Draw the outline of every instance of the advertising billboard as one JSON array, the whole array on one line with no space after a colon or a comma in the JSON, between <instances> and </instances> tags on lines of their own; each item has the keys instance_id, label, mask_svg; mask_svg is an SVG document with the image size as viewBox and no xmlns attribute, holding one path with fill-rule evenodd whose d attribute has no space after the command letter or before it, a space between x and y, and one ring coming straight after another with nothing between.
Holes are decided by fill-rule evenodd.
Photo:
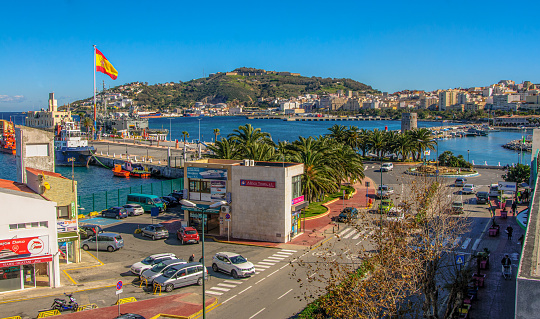
<instances>
[{"instance_id":1,"label":"advertising billboard","mask_svg":"<svg viewBox=\"0 0 540 319\"><path fill-rule=\"evenodd\" d=\"M227 170L225 169L216 169L196 167L187 167L187 178L192 179L196 179L219 180L227 180Z\"/></svg>"},{"instance_id":2,"label":"advertising billboard","mask_svg":"<svg viewBox=\"0 0 540 319\"><path fill-rule=\"evenodd\" d=\"M75 220L59 220L61 221L57 221L57 231L58 233L67 232L77 231L77 221Z\"/></svg>"},{"instance_id":3,"label":"advertising billboard","mask_svg":"<svg viewBox=\"0 0 540 319\"><path fill-rule=\"evenodd\" d=\"M0 240L0 261L6 261L6 260L22 258L43 256L49 254L48 236L35 236L37 237L17 238L4 240Z\"/></svg>"}]
</instances>

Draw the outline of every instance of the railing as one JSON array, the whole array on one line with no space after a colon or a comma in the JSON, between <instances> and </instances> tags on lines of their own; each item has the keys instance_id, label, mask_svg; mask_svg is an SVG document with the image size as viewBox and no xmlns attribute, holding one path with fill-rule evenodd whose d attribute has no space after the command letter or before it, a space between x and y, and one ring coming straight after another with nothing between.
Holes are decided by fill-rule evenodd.
<instances>
[{"instance_id":1,"label":"railing","mask_svg":"<svg viewBox=\"0 0 540 319\"><path fill-rule=\"evenodd\" d=\"M140 186L134 186L127 188L119 188L119 189L85 195L80 195L78 198L78 202L80 209L79 214L87 215L91 212L104 210L114 206L123 206L127 201L127 195L131 193L140 193L161 196L165 196L174 191L174 190L181 191L183 190L183 178L178 179L164 180L157 182L145 184L141 184Z\"/></svg>"}]
</instances>

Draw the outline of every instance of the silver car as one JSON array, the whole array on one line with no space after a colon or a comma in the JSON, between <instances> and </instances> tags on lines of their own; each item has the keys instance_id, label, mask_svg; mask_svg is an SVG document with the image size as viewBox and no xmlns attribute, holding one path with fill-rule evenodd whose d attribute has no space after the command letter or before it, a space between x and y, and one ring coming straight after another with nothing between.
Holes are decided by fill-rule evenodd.
<instances>
[{"instance_id":1,"label":"silver car","mask_svg":"<svg viewBox=\"0 0 540 319\"><path fill-rule=\"evenodd\" d=\"M222 271L223 272L228 273L234 278L252 276L255 272L254 265L241 255L235 253L227 252L220 252L215 255L212 259L212 268L214 272Z\"/></svg>"},{"instance_id":2,"label":"silver car","mask_svg":"<svg viewBox=\"0 0 540 319\"><path fill-rule=\"evenodd\" d=\"M150 237L154 240L162 238L168 239L169 235L168 231L163 225L159 224L152 224L154 225L149 225L141 229L141 235Z\"/></svg>"},{"instance_id":3,"label":"silver car","mask_svg":"<svg viewBox=\"0 0 540 319\"><path fill-rule=\"evenodd\" d=\"M160 286L162 290L169 292L176 288L193 284L202 285L205 278L207 278L207 270L200 263L197 262L193 263L175 265L170 267L166 270L159 276L154 279L154 285ZM203 272L204 274L204 279L203 278Z\"/></svg>"},{"instance_id":4,"label":"silver car","mask_svg":"<svg viewBox=\"0 0 540 319\"><path fill-rule=\"evenodd\" d=\"M169 259L171 260L166 260L154 265L151 269L148 269L142 272L141 276L141 280L146 281L148 284L152 284L155 278L159 276L165 271L171 267L175 265L183 264L187 264L187 262L181 259Z\"/></svg>"},{"instance_id":5,"label":"silver car","mask_svg":"<svg viewBox=\"0 0 540 319\"><path fill-rule=\"evenodd\" d=\"M96 250L97 247L99 251L100 250L106 250L110 252L117 250L123 247L124 243L123 239L121 235L116 233L101 233L97 236L91 237L81 242L81 248L84 250Z\"/></svg>"},{"instance_id":6,"label":"silver car","mask_svg":"<svg viewBox=\"0 0 540 319\"><path fill-rule=\"evenodd\" d=\"M166 260L177 259L177 257L172 253L162 253L160 254L155 254L148 257L144 259L140 262L138 262L132 265L130 269L132 273L137 274L135 275L140 275L146 270L151 268L155 265Z\"/></svg>"},{"instance_id":7,"label":"silver car","mask_svg":"<svg viewBox=\"0 0 540 319\"><path fill-rule=\"evenodd\" d=\"M126 210L128 214L128 216L135 216L142 215L144 214L144 210L142 206L138 204L127 204L123 206Z\"/></svg>"}]
</instances>

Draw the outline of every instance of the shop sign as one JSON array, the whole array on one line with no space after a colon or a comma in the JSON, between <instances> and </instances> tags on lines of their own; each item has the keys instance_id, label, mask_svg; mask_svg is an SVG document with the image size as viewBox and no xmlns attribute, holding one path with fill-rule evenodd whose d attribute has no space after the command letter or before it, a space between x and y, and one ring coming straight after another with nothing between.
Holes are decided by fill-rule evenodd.
<instances>
[{"instance_id":1,"label":"shop sign","mask_svg":"<svg viewBox=\"0 0 540 319\"><path fill-rule=\"evenodd\" d=\"M292 205L295 205L304 201L304 196L302 196L292 199Z\"/></svg>"},{"instance_id":2,"label":"shop sign","mask_svg":"<svg viewBox=\"0 0 540 319\"><path fill-rule=\"evenodd\" d=\"M48 236L38 236L40 237L17 238L5 240L0 240L0 259L5 260L19 258L24 257L28 257L41 256L49 253L48 240Z\"/></svg>"},{"instance_id":3,"label":"shop sign","mask_svg":"<svg viewBox=\"0 0 540 319\"><path fill-rule=\"evenodd\" d=\"M225 169L216 169L196 167L188 167L186 168L187 172L187 178L192 179L197 179L218 180L227 180L227 170Z\"/></svg>"},{"instance_id":4,"label":"shop sign","mask_svg":"<svg viewBox=\"0 0 540 319\"><path fill-rule=\"evenodd\" d=\"M258 187L271 188L275 188L276 182L269 181L265 181L247 180L240 180L240 186Z\"/></svg>"},{"instance_id":5,"label":"shop sign","mask_svg":"<svg viewBox=\"0 0 540 319\"><path fill-rule=\"evenodd\" d=\"M510 182L500 182L499 181L498 186L499 191L508 192L516 192L516 183Z\"/></svg>"},{"instance_id":6,"label":"shop sign","mask_svg":"<svg viewBox=\"0 0 540 319\"><path fill-rule=\"evenodd\" d=\"M57 222L57 231L58 233L69 232L77 231L77 220L60 220L58 221Z\"/></svg>"},{"instance_id":7,"label":"shop sign","mask_svg":"<svg viewBox=\"0 0 540 319\"><path fill-rule=\"evenodd\" d=\"M0 267L4 268L5 267L9 267L23 265L39 263L50 262L52 261L52 256L50 255L45 255L45 256L17 259L5 261L0 261Z\"/></svg>"}]
</instances>

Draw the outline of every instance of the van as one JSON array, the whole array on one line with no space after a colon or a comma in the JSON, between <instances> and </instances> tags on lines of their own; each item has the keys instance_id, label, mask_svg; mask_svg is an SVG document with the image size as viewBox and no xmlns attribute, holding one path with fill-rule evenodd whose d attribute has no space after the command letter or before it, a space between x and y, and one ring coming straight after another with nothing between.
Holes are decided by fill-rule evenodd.
<instances>
[{"instance_id":1,"label":"van","mask_svg":"<svg viewBox=\"0 0 540 319\"><path fill-rule=\"evenodd\" d=\"M158 196L154 195L134 193L132 194L128 194L127 199L127 204L137 204L141 205L145 212L147 211L151 211L151 208L155 207L159 208L160 212L165 211L165 207L163 202Z\"/></svg>"},{"instance_id":2,"label":"van","mask_svg":"<svg viewBox=\"0 0 540 319\"><path fill-rule=\"evenodd\" d=\"M489 196L492 197L496 197L500 195L499 190L499 188L498 184L492 184L490 185Z\"/></svg>"},{"instance_id":3,"label":"van","mask_svg":"<svg viewBox=\"0 0 540 319\"><path fill-rule=\"evenodd\" d=\"M202 286L203 280L207 278L207 270L201 263L196 262L194 263L182 264L178 264L170 267L166 270L159 276L154 279L154 285L159 287L167 292L171 292L173 289L184 286L195 284Z\"/></svg>"},{"instance_id":4,"label":"van","mask_svg":"<svg viewBox=\"0 0 540 319\"><path fill-rule=\"evenodd\" d=\"M112 252L121 248L125 245L122 236L117 233L101 233L97 236L91 237L81 242L81 248L86 251L91 250L96 250L96 245L99 250L106 250Z\"/></svg>"}]
</instances>

